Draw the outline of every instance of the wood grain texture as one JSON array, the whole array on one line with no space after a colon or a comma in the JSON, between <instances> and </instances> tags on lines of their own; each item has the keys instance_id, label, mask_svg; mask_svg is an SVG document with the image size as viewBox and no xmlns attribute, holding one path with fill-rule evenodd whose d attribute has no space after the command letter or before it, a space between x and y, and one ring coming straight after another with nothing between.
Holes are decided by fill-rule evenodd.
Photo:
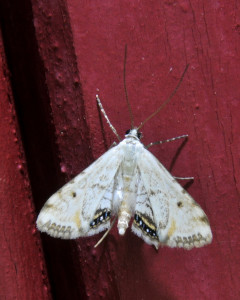
<instances>
[{"instance_id":1,"label":"wood grain texture","mask_svg":"<svg viewBox=\"0 0 240 300\"><path fill-rule=\"evenodd\" d=\"M16 95L18 111L37 212L50 195L65 182L85 168L92 161L104 153L114 140L114 135L99 114L94 94L99 95L110 120L122 137L130 125L123 84L123 67L124 45L128 44L127 82L129 97L133 109L135 125L138 125L166 99L175 87L187 63L190 67L177 94L165 108L142 128L144 144L185 134L190 136L184 146L180 140L161 146L155 146L150 150L175 176L195 176L195 182L186 188L208 215L213 232L213 243L205 248L188 251L164 248L157 252L129 231L121 238L115 228L97 249L92 248L101 235L72 242L57 240L42 235L46 261L54 299L57 299L156 299L238 299L240 295L240 247L239 238L240 218L239 203L240 179L239 156L240 149L239 120L240 107L239 64L239 35L240 21L235 1L188 2L184 1L80 1L76 0L60 1L25 1L28 18L19 16L16 1L7 2L16 4L7 9L13 13L16 27L11 36L5 36ZM19 53L12 51L17 48Z\"/></svg>"}]
</instances>

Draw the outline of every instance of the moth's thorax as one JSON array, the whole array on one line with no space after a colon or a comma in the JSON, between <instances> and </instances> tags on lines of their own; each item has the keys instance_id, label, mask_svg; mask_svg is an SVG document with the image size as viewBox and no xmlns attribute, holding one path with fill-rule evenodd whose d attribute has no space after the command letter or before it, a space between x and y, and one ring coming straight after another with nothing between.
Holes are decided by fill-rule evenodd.
<instances>
[{"instance_id":1,"label":"moth's thorax","mask_svg":"<svg viewBox=\"0 0 240 300\"><path fill-rule=\"evenodd\" d=\"M118 144L123 146L126 145L130 147L133 146L137 149L138 148L144 148L144 147L139 138L136 136L130 134L126 135L125 134L125 139Z\"/></svg>"},{"instance_id":2,"label":"moth's thorax","mask_svg":"<svg viewBox=\"0 0 240 300\"><path fill-rule=\"evenodd\" d=\"M135 171L137 159L140 152L141 153L142 152L144 148L143 144L138 140L140 139L131 136L127 136L119 145L120 146L123 153L123 160L121 164L121 167L123 171L124 176L128 177L132 177Z\"/></svg>"}]
</instances>

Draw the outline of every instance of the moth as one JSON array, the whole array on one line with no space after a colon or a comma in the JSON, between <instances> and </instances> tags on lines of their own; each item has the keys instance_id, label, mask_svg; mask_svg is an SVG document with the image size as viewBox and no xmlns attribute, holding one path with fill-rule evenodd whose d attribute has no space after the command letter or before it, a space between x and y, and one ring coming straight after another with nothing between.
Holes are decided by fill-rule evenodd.
<instances>
[{"instance_id":1,"label":"moth","mask_svg":"<svg viewBox=\"0 0 240 300\"><path fill-rule=\"evenodd\" d=\"M97 245L100 243L113 226L114 222L110 223L113 217L118 218L117 228L120 235L124 235L126 230L129 226L130 221L133 217L131 228L133 232L147 243L158 248L159 246L180 247L187 249L203 246L212 242L212 234L207 216L201 208L176 180L147 148L152 145L165 142L152 143L147 147L141 143L141 134L139 129L167 103L176 92L186 71L187 67L172 95L160 106L161 107L138 127L134 127L132 121L132 128L126 132L125 139L121 140L115 129L108 119L98 96L96 96L99 106L112 130L121 141L109 150L87 168L50 197L43 207L37 219L37 228L53 237L65 239L74 239L93 235L105 230L107 231ZM184 135L167 141L188 137ZM124 76L124 87L125 85L125 74Z\"/></svg>"}]
</instances>

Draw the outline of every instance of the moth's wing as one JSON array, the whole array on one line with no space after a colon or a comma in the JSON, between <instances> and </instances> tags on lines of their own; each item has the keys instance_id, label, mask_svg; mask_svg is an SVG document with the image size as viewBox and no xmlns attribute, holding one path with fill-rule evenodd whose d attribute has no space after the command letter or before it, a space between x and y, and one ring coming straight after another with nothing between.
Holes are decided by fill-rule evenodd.
<instances>
[{"instance_id":1,"label":"moth's wing","mask_svg":"<svg viewBox=\"0 0 240 300\"><path fill-rule=\"evenodd\" d=\"M212 242L212 234L207 216L198 204L194 200L171 175L153 155L147 150L145 148L139 156L137 161L141 179L147 194L152 209L153 217L153 222L157 229L157 233L160 243L160 244L172 247L182 247L188 249L195 247L200 247Z\"/></svg>"},{"instance_id":2,"label":"moth's wing","mask_svg":"<svg viewBox=\"0 0 240 300\"><path fill-rule=\"evenodd\" d=\"M138 174L138 180L137 193L135 210L134 215L134 219L132 225L132 231L138 236L144 240L145 242L158 248L160 242L157 234L157 230L154 218L154 214L150 200L150 199L146 190L142 179L140 175L139 170L137 170Z\"/></svg>"},{"instance_id":3,"label":"moth's wing","mask_svg":"<svg viewBox=\"0 0 240 300\"><path fill-rule=\"evenodd\" d=\"M121 147L118 145L108 151L86 169L65 185L48 199L48 200L43 207L37 219L37 226L40 231L45 232L54 237L57 237L65 239L73 239L81 236L85 236L93 234L105 229L109 226L111 210L111 199L113 191L114 179L122 160L122 154ZM94 220L97 224L94 224Z\"/></svg>"}]
</instances>

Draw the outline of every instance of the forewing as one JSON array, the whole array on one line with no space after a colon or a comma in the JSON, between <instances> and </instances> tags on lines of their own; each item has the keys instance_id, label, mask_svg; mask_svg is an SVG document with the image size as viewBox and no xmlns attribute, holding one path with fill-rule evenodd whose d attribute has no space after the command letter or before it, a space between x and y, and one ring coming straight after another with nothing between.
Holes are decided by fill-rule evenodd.
<instances>
[{"instance_id":1,"label":"forewing","mask_svg":"<svg viewBox=\"0 0 240 300\"><path fill-rule=\"evenodd\" d=\"M110 208L110 202L114 178L117 172L122 159L122 152L118 145L108 151L81 173L78 175L49 198L43 207L37 219L37 226L39 230L45 232L54 237L57 237L65 239L73 239L81 236L85 236L93 234L102 230L104 226L98 226L100 225L109 222L110 216L109 212ZM100 222L97 227L93 225L94 220Z\"/></svg>"},{"instance_id":2,"label":"forewing","mask_svg":"<svg viewBox=\"0 0 240 300\"><path fill-rule=\"evenodd\" d=\"M157 228L157 233L160 243L172 247L182 247L188 249L195 247L200 247L210 243L212 239L212 235L207 216L197 203L194 200L171 175L153 155L148 150L144 149L144 151L139 155L138 164L140 175L149 198L153 213L153 220Z\"/></svg>"}]
</instances>

